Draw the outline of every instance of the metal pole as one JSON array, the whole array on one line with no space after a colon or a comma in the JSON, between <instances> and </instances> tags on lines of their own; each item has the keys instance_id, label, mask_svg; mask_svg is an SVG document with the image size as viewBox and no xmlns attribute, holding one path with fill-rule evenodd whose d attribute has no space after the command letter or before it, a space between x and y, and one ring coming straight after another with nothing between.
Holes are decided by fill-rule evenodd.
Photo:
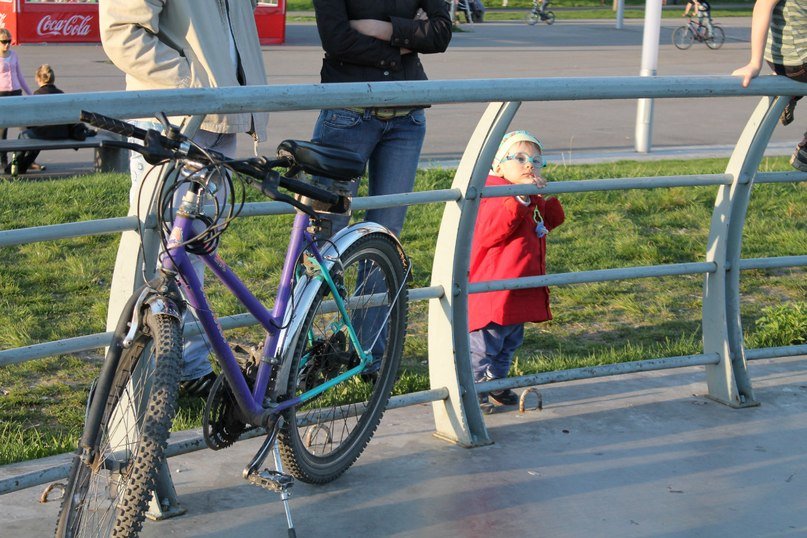
<instances>
[{"instance_id":1,"label":"metal pole","mask_svg":"<svg viewBox=\"0 0 807 538\"><path fill-rule=\"evenodd\" d=\"M623 29L624 23L624 0L617 0L616 5L616 29Z\"/></svg>"},{"instance_id":2,"label":"metal pole","mask_svg":"<svg viewBox=\"0 0 807 538\"><path fill-rule=\"evenodd\" d=\"M655 76L657 72L659 39L661 18L661 0L646 0L642 55L642 64L640 76L645 77ZM651 148L653 109L653 99L639 99L638 103L635 136L635 150L640 153L649 153Z\"/></svg>"}]
</instances>

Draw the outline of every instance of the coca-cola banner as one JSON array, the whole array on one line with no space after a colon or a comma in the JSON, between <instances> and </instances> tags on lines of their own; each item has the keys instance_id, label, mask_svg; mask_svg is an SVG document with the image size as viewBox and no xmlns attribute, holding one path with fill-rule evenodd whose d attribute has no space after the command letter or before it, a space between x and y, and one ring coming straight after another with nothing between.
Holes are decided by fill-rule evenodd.
<instances>
[{"instance_id":1,"label":"coca-cola banner","mask_svg":"<svg viewBox=\"0 0 807 538\"><path fill-rule=\"evenodd\" d=\"M18 39L25 42L100 42L100 36L98 22L97 7L93 6L90 12L58 11L54 9L49 12L27 11L19 14L21 24L18 24L18 29L21 34ZM54 8L59 5L52 5L49 7Z\"/></svg>"},{"instance_id":2,"label":"coca-cola banner","mask_svg":"<svg viewBox=\"0 0 807 538\"><path fill-rule=\"evenodd\" d=\"M98 6L96 2L61 2L19 1L0 0L0 27L8 27L12 32L15 44L22 43L53 43L64 42L87 43L100 43L100 36L98 18ZM285 39L285 0L263 0L257 7L255 14L261 44L270 44L283 43ZM127 0L116 0L123 2Z\"/></svg>"},{"instance_id":3,"label":"coca-cola banner","mask_svg":"<svg viewBox=\"0 0 807 538\"><path fill-rule=\"evenodd\" d=\"M69 14L65 15L61 14L55 15L47 14L41 17L36 27L36 33L38 36L59 37L86 37L90 35L96 17L89 15ZM97 23L95 23L95 29L97 34Z\"/></svg>"}]
</instances>

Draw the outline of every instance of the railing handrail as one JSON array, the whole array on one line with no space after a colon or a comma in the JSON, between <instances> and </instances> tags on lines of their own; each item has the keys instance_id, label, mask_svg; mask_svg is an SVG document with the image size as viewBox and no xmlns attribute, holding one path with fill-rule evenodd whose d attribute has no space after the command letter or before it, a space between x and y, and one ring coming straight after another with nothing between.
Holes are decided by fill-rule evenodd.
<instances>
[{"instance_id":1,"label":"railing handrail","mask_svg":"<svg viewBox=\"0 0 807 538\"><path fill-rule=\"evenodd\" d=\"M451 189L355 200L355 209L446 202L435 254L443 262L432 267L432 285L410 291L413 300L429 300L429 368L433 391L413 397L412 401L434 401L437 434L465 445L486 444L487 434L480 416L467 358L467 295L483 291L621 279L704 273L708 285L704 287L704 352L696 355L643 360L624 367L609 366L495 381L497 388L558 381L577 377L705 364L710 395L723 402L739 406L754 402L746 372L739 313L739 273L736 269L806 266L807 255L746 259L740 257L742 227L752 184L807 181L807 173L757 173L762 153L785 103L779 96L805 95L804 85L777 75L760 77L745 89L734 76L688 76L684 77L641 77L498 79L280 86L62 94L53 96L13 97L0 100L0 126L75 122L79 109L87 109L121 118L148 117L158 110L174 115L252 111L302 110L346 106L400 106L429 103L491 102L469 142ZM467 283L468 235L474 223L480 197L539 191L534 187L514 186L484 188L484 180L498 142L521 101L716 97L764 95L741 136L725 173L555 182L540 191L546 194L715 185L718 189L705 260L645 267L628 267L476 283ZM134 217L121 217L0 232L0 247L32 242L137 229ZM14 353L40 356L47 345L69 349L98 347L110 338L108 332L0 351L0 365L16 362ZM279 214L292 212L285 204L261 202L247 205L241 215ZM748 359L803 352L805 345L749 350ZM226 328L250 324L250 316L241 314L223 319Z\"/></svg>"},{"instance_id":2,"label":"railing handrail","mask_svg":"<svg viewBox=\"0 0 807 538\"><path fill-rule=\"evenodd\" d=\"M668 76L646 77L639 76L547 78L515 78L324 84L275 85L219 88L91 92L52 95L7 97L0 105L0 127L75 122L80 110L88 110L118 118L152 118L157 110L172 115L204 114L214 109L218 113L291 111L350 106L397 106L475 102L526 101L553 101L607 99L670 98L749 96L795 96L804 94L803 84L783 76L759 76L746 88L741 88L738 77L724 76Z\"/></svg>"}]
</instances>

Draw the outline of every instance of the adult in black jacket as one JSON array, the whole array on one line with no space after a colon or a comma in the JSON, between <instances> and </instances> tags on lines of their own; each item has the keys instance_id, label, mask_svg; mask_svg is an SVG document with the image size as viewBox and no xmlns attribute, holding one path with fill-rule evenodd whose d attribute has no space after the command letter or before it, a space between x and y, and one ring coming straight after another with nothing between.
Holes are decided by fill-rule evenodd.
<instances>
[{"instance_id":1,"label":"adult in black jacket","mask_svg":"<svg viewBox=\"0 0 807 538\"><path fill-rule=\"evenodd\" d=\"M314 0L318 31L325 54L321 71L322 83L426 80L426 75L418 55L445 52L453 32L447 3L443 0ZM373 196L408 192L412 190L426 127L424 105L386 108L354 108L322 110L314 130L314 141L351 150L361 154L368 163L369 194ZM367 220L381 223L398 235L402 229L406 207L369 210ZM334 221L334 231L347 223Z\"/></svg>"},{"instance_id":2,"label":"adult in black jacket","mask_svg":"<svg viewBox=\"0 0 807 538\"><path fill-rule=\"evenodd\" d=\"M89 129L82 123L71 124L38 126L32 126L21 132L18 138L55 140L66 139L85 140L87 136L91 136L96 133ZM35 76L39 88L32 93L35 95L60 94L64 92L55 86L55 73L49 64L43 64L38 69ZM40 170L44 170L44 166L36 165L34 161L39 154L39 150L30 150L16 154L12 161L16 160L18 174L25 174L29 168ZM11 163L6 168L6 173L11 173Z\"/></svg>"},{"instance_id":3,"label":"adult in black jacket","mask_svg":"<svg viewBox=\"0 0 807 538\"><path fill-rule=\"evenodd\" d=\"M318 29L325 54L321 72L322 83L404 81L423 80L427 78L418 54L444 52L448 46L452 31L447 2L443 0L314 0ZM369 196L392 195L410 192L413 187L426 127L424 106L381 108L346 108L322 110L314 130L314 141L351 150L360 154L368 164ZM365 349L372 344L373 363L365 372L369 374L380 368L386 346L386 337L376 337L384 326L385 309L380 307L365 310L362 318L354 316L354 326ZM383 225L400 236L407 207L395 207L367 210L366 219ZM372 294L377 278L371 271L362 283L363 291ZM347 218L333 219L333 233L347 224ZM353 183L354 194L359 185Z\"/></svg>"}]
</instances>

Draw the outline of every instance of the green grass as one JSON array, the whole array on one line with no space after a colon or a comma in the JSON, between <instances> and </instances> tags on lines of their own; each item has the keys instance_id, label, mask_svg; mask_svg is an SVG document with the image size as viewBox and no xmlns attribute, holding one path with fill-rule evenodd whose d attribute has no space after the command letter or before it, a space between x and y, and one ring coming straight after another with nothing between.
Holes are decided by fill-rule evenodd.
<instances>
[{"instance_id":1,"label":"green grass","mask_svg":"<svg viewBox=\"0 0 807 538\"><path fill-rule=\"evenodd\" d=\"M512 373L519 374L701 352L701 316L702 276L681 276L552 288L553 321L527 326L525 342L517 354ZM549 236L548 272L553 273L703 260L716 186L561 195L568 221ZM117 236L107 235L3 248L0 255L0 349L103 331L109 282L117 246ZM63 356L0 368L0 464L64 452L72 447L81 430L87 388L97 374L101 360L100 351L74 356ZM129 177L114 174L38 182L0 182L0 230L125 215ZM742 309L747 341L754 348L805 342L807 282L803 268L742 272ZM807 183L755 185L745 229L743 257L803 255L807 239ZM290 217L259 217L237 219L221 247L221 254L263 299L271 300L276 286ZM691 161L629 162L581 166L550 165L546 173L550 181L724 172L725 159ZM442 205L411 207L402 240L414 263L414 287L428 286L435 238L442 213ZM403 370L396 394L428 388L426 327L427 303L412 303ZM418 174L417 191L449 187L454 170L424 170ZM212 308L221 316L240 312L237 303L218 286L210 286ZM184 401L175 428L198 427L202 403ZM262 338L255 328L231 331L233 339L252 344ZM764 161L765 170L788 170L785 157Z\"/></svg>"}]
</instances>

